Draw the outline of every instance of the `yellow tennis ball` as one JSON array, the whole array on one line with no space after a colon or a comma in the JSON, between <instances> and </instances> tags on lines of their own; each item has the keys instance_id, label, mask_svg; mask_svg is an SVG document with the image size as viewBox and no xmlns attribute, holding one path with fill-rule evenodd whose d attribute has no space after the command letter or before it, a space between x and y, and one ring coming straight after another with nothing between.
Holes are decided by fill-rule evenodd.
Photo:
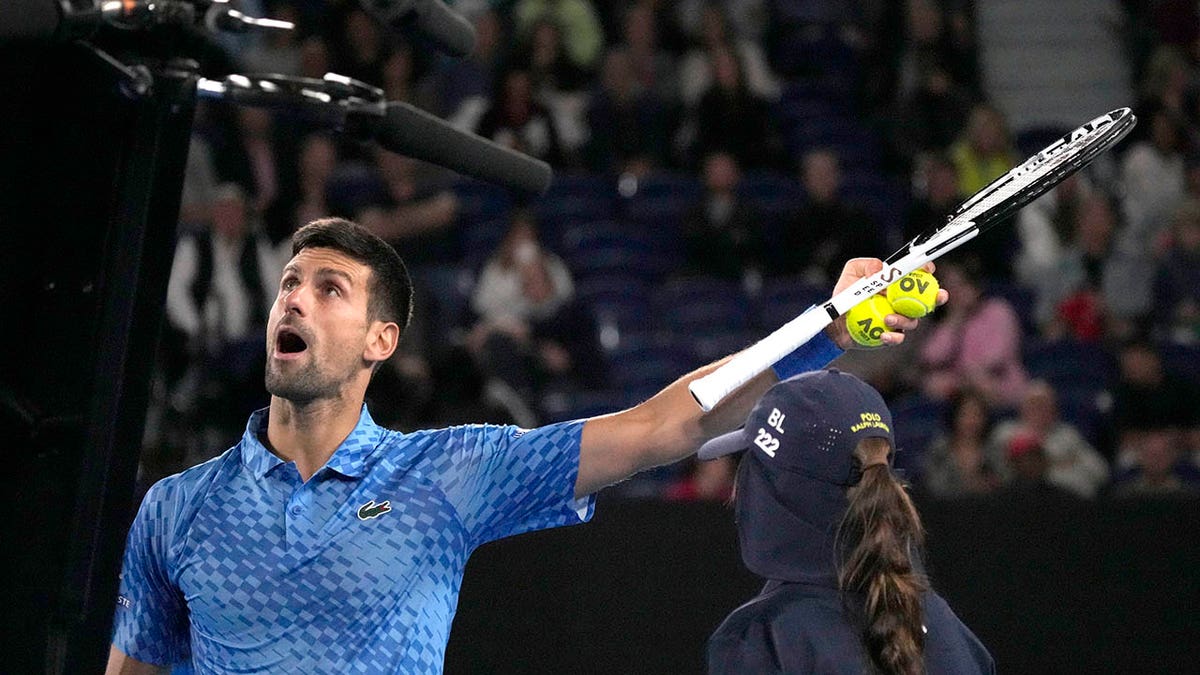
<instances>
[{"instance_id":1,"label":"yellow tennis ball","mask_svg":"<svg viewBox=\"0 0 1200 675\"><path fill-rule=\"evenodd\" d=\"M889 286L886 291L886 295L896 312L910 318L920 318L935 310L938 291L940 287L938 282L934 276L923 270L918 269L906 275Z\"/></svg>"},{"instance_id":2,"label":"yellow tennis ball","mask_svg":"<svg viewBox=\"0 0 1200 675\"><path fill-rule=\"evenodd\" d=\"M888 330L885 324L885 316L895 312L890 302L884 297L876 295L852 308L847 314L846 321L847 328L852 339L857 343L864 346L874 347L882 345L881 335Z\"/></svg>"}]
</instances>

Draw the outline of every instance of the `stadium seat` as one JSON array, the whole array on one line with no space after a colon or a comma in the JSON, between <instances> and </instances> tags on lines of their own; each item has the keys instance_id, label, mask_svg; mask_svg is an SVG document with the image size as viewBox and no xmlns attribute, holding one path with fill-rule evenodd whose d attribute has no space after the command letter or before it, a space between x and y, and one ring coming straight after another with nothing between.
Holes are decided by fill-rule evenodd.
<instances>
[{"instance_id":1,"label":"stadium seat","mask_svg":"<svg viewBox=\"0 0 1200 675\"><path fill-rule=\"evenodd\" d=\"M695 358L683 344L683 338L659 332L629 334L619 348L609 353L608 369L610 382L614 388L636 398L649 397L685 373L696 367Z\"/></svg>"},{"instance_id":2,"label":"stadium seat","mask_svg":"<svg viewBox=\"0 0 1200 675\"><path fill-rule=\"evenodd\" d=\"M652 297L653 314L660 328L678 334L694 337L709 336L730 331L745 330L749 325L749 303L738 281L698 276L672 280L654 291Z\"/></svg>"},{"instance_id":3,"label":"stadium seat","mask_svg":"<svg viewBox=\"0 0 1200 675\"><path fill-rule=\"evenodd\" d=\"M458 229L460 248L463 253L463 262L470 270L479 271L490 256L497 251L503 238L510 226L510 220L506 217L501 218L480 219L465 223Z\"/></svg>"},{"instance_id":4,"label":"stadium seat","mask_svg":"<svg viewBox=\"0 0 1200 675\"><path fill-rule=\"evenodd\" d=\"M1187 345L1167 342L1159 343L1158 348L1165 370L1189 380L1194 384L1200 385L1200 345Z\"/></svg>"},{"instance_id":5,"label":"stadium seat","mask_svg":"<svg viewBox=\"0 0 1200 675\"><path fill-rule=\"evenodd\" d=\"M926 449L943 427L943 422L947 407L945 403L931 400L919 394L913 394L889 403L889 407L892 413L897 452L895 458L895 466L903 471L907 480L916 481L921 475Z\"/></svg>"},{"instance_id":6,"label":"stadium seat","mask_svg":"<svg viewBox=\"0 0 1200 675\"><path fill-rule=\"evenodd\" d=\"M1112 395L1107 389L1091 386L1082 385L1068 386L1056 387L1060 418L1071 424L1095 447L1101 447L1111 430L1112 418Z\"/></svg>"},{"instance_id":7,"label":"stadium seat","mask_svg":"<svg viewBox=\"0 0 1200 675\"><path fill-rule=\"evenodd\" d=\"M762 287L753 301L753 325L764 334L777 328L806 310L811 305L828 300L832 289L810 283L798 277L778 277L765 279Z\"/></svg>"},{"instance_id":8,"label":"stadium seat","mask_svg":"<svg viewBox=\"0 0 1200 675\"><path fill-rule=\"evenodd\" d=\"M1031 377L1046 380L1058 390L1073 388L1101 389L1110 385L1115 377L1116 369L1113 357L1098 344L1064 340L1050 342L1031 337L1025 341L1023 361Z\"/></svg>"},{"instance_id":9,"label":"stadium seat","mask_svg":"<svg viewBox=\"0 0 1200 675\"><path fill-rule=\"evenodd\" d=\"M479 221L507 217L513 205L509 191L498 186L476 180L463 178L454 184L453 190L459 200L459 222L466 226Z\"/></svg>"},{"instance_id":10,"label":"stadium seat","mask_svg":"<svg viewBox=\"0 0 1200 675\"><path fill-rule=\"evenodd\" d=\"M615 327L618 331L616 338L619 345L620 336L629 332L644 331L649 324L651 313L648 286L644 279L638 276L613 273L587 276L578 279L576 283L576 297L591 308L602 330L606 327ZM602 337L602 344L606 342Z\"/></svg>"}]
</instances>

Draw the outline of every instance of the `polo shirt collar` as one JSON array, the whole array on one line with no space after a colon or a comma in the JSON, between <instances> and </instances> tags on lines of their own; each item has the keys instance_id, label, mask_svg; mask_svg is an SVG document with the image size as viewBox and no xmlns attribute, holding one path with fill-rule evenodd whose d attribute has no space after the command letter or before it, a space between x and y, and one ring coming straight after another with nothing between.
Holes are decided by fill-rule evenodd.
<instances>
[{"instance_id":1,"label":"polo shirt collar","mask_svg":"<svg viewBox=\"0 0 1200 675\"><path fill-rule=\"evenodd\" d=\"M367 473L372 455L384 433L384 429L376 424L364 403L358 423L325 464L325 468L351 478L360 478ZM261 479L274 468L286 462L268 449L261 440L266 437L269 408L262 408L251 415L241 441L241 454L242 462L256 479Z\"/></svg>"}]
</instances>

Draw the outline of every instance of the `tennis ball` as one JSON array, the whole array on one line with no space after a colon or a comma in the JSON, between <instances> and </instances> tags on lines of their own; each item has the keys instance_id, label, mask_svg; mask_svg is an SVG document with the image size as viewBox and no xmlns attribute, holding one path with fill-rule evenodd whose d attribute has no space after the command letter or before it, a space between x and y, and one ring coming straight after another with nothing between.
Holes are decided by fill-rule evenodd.
<instances>
[{"instance_id":1,"label":"tennis ball","mask_svg":"<svg viewBox=\"0 0 1200 675\"><path fill-rule=\"evenodd\" d=\"M890 302L884 297L876 295L852 308L846 315L846 324L850 335L855 342L863 346L874 347L882 345L881 335L888 330L885 324L885 317L895 311Z\"/></svg>"},{"instance_id":2,"label":"tennis ball","mask_svg":"<svg viewBox=\"0 0 1200 675\"><path fill-rule=\"evenodd\" d=\"M938 282L934 276L923 270L918 269L911 272L889 286L886 291L886 295L896 312L910 318L920 318L935 310L938 291L940 287Z\"/></svg>"}]
</instances>

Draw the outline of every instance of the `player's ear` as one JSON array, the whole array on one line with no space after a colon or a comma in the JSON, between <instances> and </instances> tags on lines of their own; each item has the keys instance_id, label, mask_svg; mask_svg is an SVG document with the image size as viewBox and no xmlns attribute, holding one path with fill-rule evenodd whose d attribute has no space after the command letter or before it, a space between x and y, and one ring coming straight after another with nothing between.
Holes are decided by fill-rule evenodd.
<instances>
[{"instance_id":1,"label":"player's ear","mask_svg":"<svg viewBox=\"0 0 1200 675\"><path fill-rule=\"evenodd\" d=\"M366 343L363 356L365 360L372 362L381 362L387 360L394 352L398 346L400 335L400 327L394 322L377 321L372 322L368 330Z\"/></svg>"}]
</instances>

